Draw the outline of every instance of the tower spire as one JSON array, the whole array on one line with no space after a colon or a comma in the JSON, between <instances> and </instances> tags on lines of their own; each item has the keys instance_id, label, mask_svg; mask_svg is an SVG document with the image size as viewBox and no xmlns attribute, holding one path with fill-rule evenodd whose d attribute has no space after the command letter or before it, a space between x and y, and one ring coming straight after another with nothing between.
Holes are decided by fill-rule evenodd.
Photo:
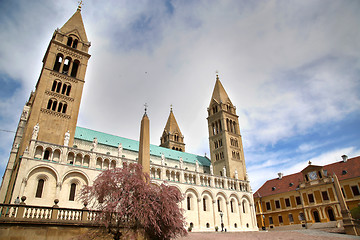
<instances>
[{"instance_id":1,"label":"tower spire","mask_svg":"<svg viewBox=\"0 0 360 240\"><path fill-rule=\"evenodd\" d=\"M170 113L165 127L161 138L160 139L161 143L160 146L180 151L185 151L185 145L183 141L184 137L182 134L174 115L173 111L173 107L174 106L170 105Z\"/></svg>"}]
</instances>

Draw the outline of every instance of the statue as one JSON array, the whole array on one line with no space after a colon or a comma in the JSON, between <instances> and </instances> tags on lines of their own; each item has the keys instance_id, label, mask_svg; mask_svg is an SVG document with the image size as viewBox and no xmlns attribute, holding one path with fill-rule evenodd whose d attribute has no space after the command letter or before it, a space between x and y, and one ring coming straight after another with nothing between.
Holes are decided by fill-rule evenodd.
<instances>
[{"instance_id":1,"label":"statue","mask_svg":"<svg viewBox=\"0 0 360 240\"><path fill-rule=\"evenodd\" d=\"M28 113L25 109L22 113L21 118L25 120L27 119L27 115Z\"/></svg>"},{"instance_id":2,"label":"statue","mask_svg":"<svg viewBox=\"0 0 360 240\"><path fill-rule=\"evenodd\" d=\"M223 176L226 177L226 167L224 165L223 170Z\"/></svg>"},{"instance_id":3,"label":"statue","mask_svg":"<svg viewBox=\"0 0 360 240\"><path fill-rule=\"evenodd\" d=\"M180 169L183 169L183 160L181 156L179 161L180 165Z\"/></svg>"},{"instance_id":4,"label":"statue","mask_svg":"<svg viewBox=\"0 0 360 240\"><path fill-rule=\"evenodd\" d=\"M165 157L163 153L162 152L161 159L161 165L164 166L165 164Z\"/></svg>"},{"instance_id":5,"label":"statue","mask_svg":"<svg viewBox=\"0 0 360 240\"><path fill-rule=\"evenodd\" d=\"M122 157L123 150L122 143L119 143L118 148L118 157Z\"/></svg>"},{"instance_id":6,"label":"statue","mask_svg":"<svg viewBox=\"0 0 360 240\"><path fill-rule=\"evenodd\" d=\"M213 175L214 174L213 171L213 165L211 163L210 168L210 174Z\"/></svg>"},{"instance_id":7,"label":"statue","mask_svg":"<svg viewBox=\"0 0 360 240\"><path fill-rule=\"evenodd\" d=\"M235 179L238 179L238 172L236 168L235 171Z\"/></svg>"},{"instance_id":8,"label":"statue","mask_svg":"<svg viewBox=\"0 0 360 240\"><path fill-rule=\"evenodd\" d=\"M69 144L70 137L70 133L69 130L65 133L64 142L64 146L68 146Z\"/></svg>"},{"instance_id":9,"label":"statue","mask_svg":"<svg viewBox=\"0 0 360 240\"><path fill-rule=\"evenodd\" d=\"M39 129L39 123L38 123L34 126L32 136L32 139L36 140L38 135Z\"/></svg>"},{"instance_id":10,"label":"statue","mask_svg":"<svg viewBox=\"0 0 360 240\"><path fill-rule=\"evenodd\" d=\"M197 160L196 161L196 167L195 171L198 172L199 172L199 164Z\"/></svg>"},{"instance_id":11,"label":"statue","mask_svg":"<svg viewBox=\"0 0 360 240\"><path fill-rule=\"evenodd\" d=\"M93 146L93 150L95 150L97 146L98 142L97 138L95 137L93 140L92 144Z\"/></svg>"}]
</instances>

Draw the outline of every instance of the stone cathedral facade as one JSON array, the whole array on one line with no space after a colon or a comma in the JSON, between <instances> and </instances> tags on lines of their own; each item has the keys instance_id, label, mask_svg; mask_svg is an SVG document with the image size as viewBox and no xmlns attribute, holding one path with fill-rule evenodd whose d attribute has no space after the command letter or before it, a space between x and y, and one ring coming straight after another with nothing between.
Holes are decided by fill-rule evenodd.
<instances>
[{"instance_id":1,"label":"stone cathedral facade","mask_svg":"<svg viewBox=\"0 0 360 240\"><path fill-rule=\"evenodd\" d=\"M137 162L139 155L139 142L137 141L77 126L77 121L88 61L90 44L87 37L79 7L72 17L59 29L55 30L45 54L42 69L35 90L30 96L22 111L0 190L0 202L5 203L13 203L19 198L26 196L26 205L43 206L52 206L57 198L59 207L74 208L83 208L82 204L77 201L77 195L82 186L91 184L101 171L122 166L122 162ZM217 225L221 230L221 222L228 231L252 231L257 230L253 196L247 176L238 118L235 108L217 76L215 85L208 110L209 141L211 154L210 158L185 152L184 138L172 110L160 140L160 146L150 145L150 175L152 184L160 184L165 181L170 185L175 186L186 196L180 206L185 209L186 223L196 231L213 231Z\"/></svg>"}]
</instances>

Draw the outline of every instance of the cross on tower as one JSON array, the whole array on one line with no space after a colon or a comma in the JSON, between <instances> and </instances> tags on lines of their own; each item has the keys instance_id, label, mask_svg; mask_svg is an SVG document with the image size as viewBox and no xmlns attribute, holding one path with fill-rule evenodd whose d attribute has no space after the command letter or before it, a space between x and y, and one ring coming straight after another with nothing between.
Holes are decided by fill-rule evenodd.
<instances>
[{"instance_id":1,"label":"cross on tower","mask_svg":"<svg viewBox=\"0 0 360 240\"><path fill-rule=\"evenodd\" d=\"M77 2L79 3L78 7L78 10L81 11L81 6L84 5L82 0Z\"/></svg>"},{"instance_id":2,"label":"cross on tower","mask_svg":"<svg viewBox=\"0 0 360 240\"><path fill-rule=\"evenodd\" d=\"M148 107L147 103L144 104L145 110L145 114L147 111L147 107Z\"/></svg>"}]
</instances>

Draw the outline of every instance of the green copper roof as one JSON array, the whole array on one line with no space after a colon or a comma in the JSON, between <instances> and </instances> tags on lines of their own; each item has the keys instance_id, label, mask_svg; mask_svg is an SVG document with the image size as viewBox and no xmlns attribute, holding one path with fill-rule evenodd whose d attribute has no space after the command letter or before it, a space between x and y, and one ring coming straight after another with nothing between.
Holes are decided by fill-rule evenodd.
<instances>
[{"instance_id":1,"label":"green copper roof","mask_svg":"<svg viewBox=\"0 0 360 240\"><path fill-rule=\"evenodd\" d=\"M121 137L84 128L80 127L76 127L75 139L78 139L87 141L92 142L95 137L97 138L99 144L111 146L117 148L120 142L122 145L123 149L138 152L139 148L139 143L138 141L125 138ZM189 163L195 164L196 160L199 162L199 165L210 166L210 160L206 157L188 153L184 152L177 151L170 149L154 145L150 145L150 155L161 157L163 153L166 159L179 160L182 156L183 161Z\"/></svg>"}]
</instances>

